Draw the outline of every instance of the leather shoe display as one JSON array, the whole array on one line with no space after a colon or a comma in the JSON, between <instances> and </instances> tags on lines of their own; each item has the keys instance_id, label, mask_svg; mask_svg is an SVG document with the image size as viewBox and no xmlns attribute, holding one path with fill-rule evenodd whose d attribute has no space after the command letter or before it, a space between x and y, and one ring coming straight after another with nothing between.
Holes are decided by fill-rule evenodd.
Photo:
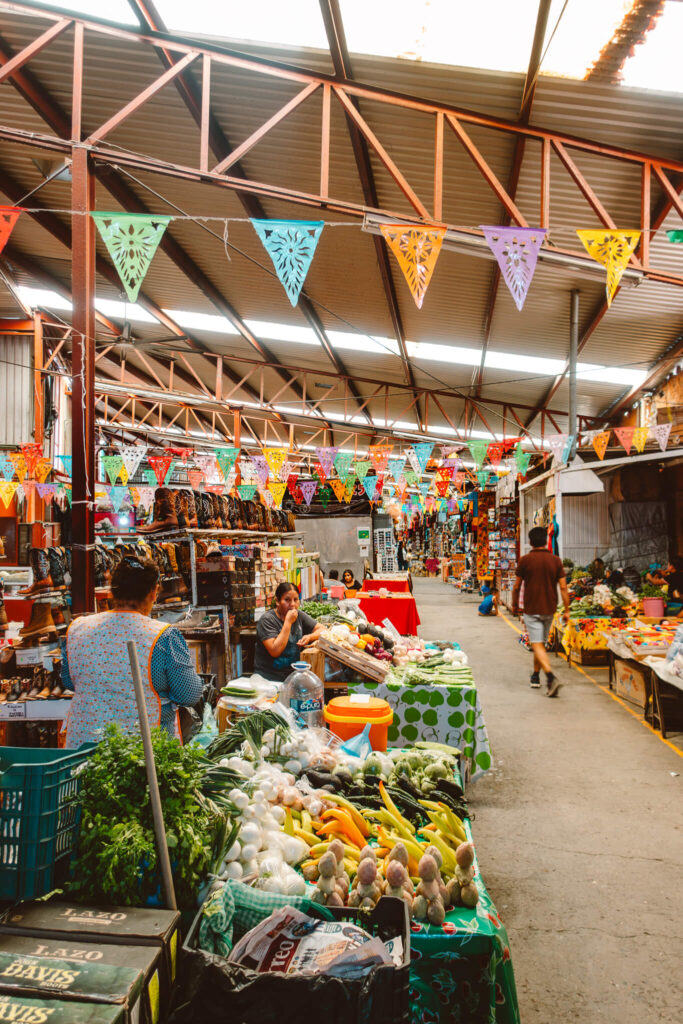
<instances>
[{"instance_id":1,"label":"leather shoe display","mask_svg":"<svg viewBox=\"0 0 683 1024\"><path fill-rule=\"evenodd\" d=\"M152 522L138 527L138 532L143 534L175 529L179 528L176 506L175 492L169 488L159 487L155 493L155 498Z\"/></svg>"}]
</instances>

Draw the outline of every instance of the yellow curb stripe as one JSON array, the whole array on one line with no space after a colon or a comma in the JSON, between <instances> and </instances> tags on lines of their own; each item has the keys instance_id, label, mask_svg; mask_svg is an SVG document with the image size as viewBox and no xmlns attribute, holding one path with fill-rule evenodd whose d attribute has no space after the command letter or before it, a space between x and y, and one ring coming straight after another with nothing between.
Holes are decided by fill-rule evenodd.
<instances>
[{"instance_id":1,"label":"yellow curb stripe","mask_svg":"<svg viewBox=\"0 0 683 1024\"><path fill-rule=\"evenodd\" d=\"M609 687L604 685L595 679L580 666L568 662L570 669L574 669L583 675L594 685L601 690L622 707L633 717L663 743L680 757L683 758L683 751L664 737L632 708L612 691ZM511 629L519 635L521 635L521 630L513 624L501 610L500 615ZM565 654L560 653L560 657L567 661L568 660Z\"/></svg>"}]
</instances>

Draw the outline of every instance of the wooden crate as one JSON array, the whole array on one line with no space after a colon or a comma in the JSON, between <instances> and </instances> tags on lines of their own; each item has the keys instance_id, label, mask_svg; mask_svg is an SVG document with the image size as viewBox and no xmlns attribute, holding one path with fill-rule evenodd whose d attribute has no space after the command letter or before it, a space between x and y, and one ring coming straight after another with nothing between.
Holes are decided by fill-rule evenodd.
<instances>
[{"instance_id":1,"label":"wooden crate","mask_svg":"<svg viewBox=\"0 0 683 1024\"><path fill-rule=\"evenodd\" d=\"M608 653L608 649L589 649L578 647L571 647L571 660L577 664L589 666L595 666L608 665L609 660Z\"/></svg>"},{"instance_id":2,"label":"wooden crate","mask_svg":"<svg viewBox=\"0 0 683 1024\"><path fill-rule=\"evenodd\" d=\"M301 650L301 660L306 661L314 673L320 680L324 681L325 671L325 653L320 649L316 643L308 646Z\"/></svg>"},{"instance_id":3,"label":"wooden crate","mask_svg":"<svg viewBox=\"0 0 683 1024\"><path fill-rule=\"evenodd\" d=\"M346 648L324 637L319 637L317 641L317 647L327 655L333 658L362 675L377 682L383 682L391 663L380 661L360 650Z\"/></svg>"},{"instance_id":4,"label":"wooden crate","mask_svg":"<svg viewBox=\"0 0 683 1024\"><path fill-rule=\"evenodd\" d=\"M647 707L649 698L649 685L648 678L650 670L646 667L641 667L629 660L615 658L614 667L615 689L617 694L629 703L643 710Z\"/></svg>"}]
</instances>

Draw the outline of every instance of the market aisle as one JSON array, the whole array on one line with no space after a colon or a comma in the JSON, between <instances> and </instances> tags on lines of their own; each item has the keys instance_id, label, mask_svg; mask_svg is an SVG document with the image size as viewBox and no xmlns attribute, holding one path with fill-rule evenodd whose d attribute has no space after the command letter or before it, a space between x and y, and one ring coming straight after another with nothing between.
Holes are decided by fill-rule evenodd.
<instances>
[{"instance_id":1,"label":"market aisle","mask_svg":"<svg viewBox=\"0 0 683 1024\"><path fill-rule=\"evenodd\" d=\"M425 638L457 639L468 653L482 701L495 768L469 788L470 805L475 815L474 835L484 880L509 933L523 1024L557 1024L604 1021L626 1024L673 1024L681 1019L680 923L683 918L683 760L583 676L556 658L558 676L566 683L555 701L528 687L530 658L503 619L481 619L476 610L479 598L458 593L437 579L414 579L414 589Z\"/></svg>"}]
</instances>

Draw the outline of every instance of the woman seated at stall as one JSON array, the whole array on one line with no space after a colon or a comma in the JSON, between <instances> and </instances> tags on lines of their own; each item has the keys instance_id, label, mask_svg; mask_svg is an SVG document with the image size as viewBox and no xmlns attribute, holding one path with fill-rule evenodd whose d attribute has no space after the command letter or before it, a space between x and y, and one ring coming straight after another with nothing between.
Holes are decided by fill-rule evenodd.
<instances>
[{"instance_id":1,"label":"woman seated at stall","mask_svg":"<svg viewBox=\"0 0 683 1024\"><path fill-rule=\"evenodd\" d=\"M193 667L189 649L181 633L168 624L150 617L158 589L159 571L151 560L125 555L114 569L111 581L113 610L74 619L67 632L65 656L62 661L62 680L64 688L74 691L67 722L66 748L74 748L85 742L98 742L109 723L117 724L125 731L139 731L139 720L127 641L135 640L143 684L147 714L151 727L160 726L180 739L176 706L192 707L201 699L203 686Z\"/></svg>"},{"instance_id":2,"label":"woman seated at stall","mask_svg":"<svg viewBox=\"0 0 683 1024\"><path fill-rule=\"evenodd\" d=\"M344 585L346 589L346 597L355 597L355 592L361 590L362 586L358 580L354 578L353 572L349 569L344 571L342 579Z\"/></svg>"},{"instance_id":3,"label":"woman seated at stall","mask_svg":"<svg viewBox=\"0 0 683 1024\"><path fill-rule=\"evenodd\" d=\"M275 593L276 608L267 612L258 620L256 632L257 636L254 660L254 672L269 680L284 681L292 670L292 663L301 660L300 653L302 648L314 642L323 630L323 625L318 623L310 616L299 610L299 592L291 582L281 582Z\"/></svg>"}]
</instances>

